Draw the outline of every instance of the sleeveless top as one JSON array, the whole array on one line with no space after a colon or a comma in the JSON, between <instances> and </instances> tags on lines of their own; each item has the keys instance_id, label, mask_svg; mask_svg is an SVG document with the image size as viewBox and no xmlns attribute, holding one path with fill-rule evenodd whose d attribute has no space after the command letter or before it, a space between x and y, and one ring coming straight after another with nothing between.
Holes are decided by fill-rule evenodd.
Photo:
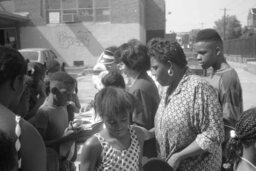
<instances>
[{"instance_id":1,"label":"sleeveless top","mask_svg":"<svg viewBox=\"0 0 256 171\"><path fill-rule=\"evenodd\" d=\"M20 152L21 147L20 138L19 140L21 133L20 121L21 117L16 115L16 122L15 133L17 138L15 142L15 148L17 152L18 156L18 171L19 171L23 170L21 168L21 150Z\"/></svg>"},{"instance_id":2,"label":"sleeveless top","mask_svg":"<svg viewBox=\"0 0 256 171\"><path fill-rule=\"evenodd\" d=\"M97 166L96 170L99 171L135 171L139 170L139 161L140 151L141 151L139 142L137 138L137 136L134 129L130 128L129 130L131 137L131 143L128 149L123 150L119 150L113 147L98 133L94 134L98 139L103 149L102 148L102 153L103 155L101 163Z\"/></svg>"}]
</instances>

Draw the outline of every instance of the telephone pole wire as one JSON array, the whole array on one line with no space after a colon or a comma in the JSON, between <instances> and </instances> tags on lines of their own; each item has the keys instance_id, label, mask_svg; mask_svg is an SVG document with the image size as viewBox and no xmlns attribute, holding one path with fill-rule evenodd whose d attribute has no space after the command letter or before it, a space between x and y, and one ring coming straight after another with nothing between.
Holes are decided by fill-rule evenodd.
<instances>
[{"instance_id":1,"label":"telephone pole wire","mask_svg":"<svg viewBox=\"0 0 256 171\"><path fill-rule=\"evenodd\" d=\"M224 11L224 12L223 21L224 19L223 24L223 40L227 39L226 38L226 11L229 9L223 8L225 9L220 9Z\"/></svg>"}]
</instances>

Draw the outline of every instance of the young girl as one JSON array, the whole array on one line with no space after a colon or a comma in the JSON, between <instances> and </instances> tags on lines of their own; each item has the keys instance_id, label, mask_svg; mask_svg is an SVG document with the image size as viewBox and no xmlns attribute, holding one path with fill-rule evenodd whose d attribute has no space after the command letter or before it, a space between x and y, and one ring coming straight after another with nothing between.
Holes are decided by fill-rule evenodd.
<instances>
[{"instance_id":1,"label":"young girl","mask_svg":"<svg viewBox=\"0 0 256 171\"><path fill-rule=\"evenodd\" d=\"M144 134L144 130L140 127L130 126L130 117L135 107L135 101L133 96L122 88L106 87L99 91L95 99L95 110L100 116L104 122L104 126L102 130L87 140L83 147L81 158L81 171L105 170L109 171L114 170L135 171L140 170L140 163L142 151L143 144L145 139L151 138L149 134Z\"/></svg>"},{"instance_id":2,"label":"young girl","mask_svg":"<svg viewBox=\"0 0 256 171\"><path fill-rule=\"evenodd\" d=\"M256 107L255 107L243 112L243 113L241 117L236 126L235 131L231 131L231 138L227 145L228 159L229 163L235 164L234 165L234 170L237 171L255 171L256 169L256 116Z\"/></svg>"}]
</instances>

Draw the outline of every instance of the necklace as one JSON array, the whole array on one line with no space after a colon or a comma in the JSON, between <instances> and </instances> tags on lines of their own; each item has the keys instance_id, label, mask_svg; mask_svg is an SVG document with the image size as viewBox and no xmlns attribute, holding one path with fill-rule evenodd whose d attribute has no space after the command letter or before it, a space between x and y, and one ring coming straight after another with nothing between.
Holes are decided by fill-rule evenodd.
<instances>
[{"instance_id":1,"label":"necklace","mask_svg":"<svg viewBox=\"0 0 256 171\"><path fill-rule=\"evenodd\" d=\"M242 160L246 162L254 168L256 169L256 166L254 165L248 160L243 157L241 157Z\"/></svg>"}]
</instances>

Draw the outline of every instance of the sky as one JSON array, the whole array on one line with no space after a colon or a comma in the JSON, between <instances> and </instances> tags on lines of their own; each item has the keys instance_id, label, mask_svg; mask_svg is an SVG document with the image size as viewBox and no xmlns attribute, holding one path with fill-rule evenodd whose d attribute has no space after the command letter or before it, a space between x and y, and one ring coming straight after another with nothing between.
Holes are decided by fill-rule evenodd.
<instances>
[{"instance_id":1,"label":"sky","mask_svg":"<svg viewBox=\"0 0 256 171\"><path fill-rule=\"evenodd\" d=\"M166 33L177 32L187 32L193 29L211 28L215 25L214 22L221 18L224 14L224 8L226 8L226 15L236 15L237 19L241 22L242 26L247 25L247 19L248 13L250 8L256 8L256 0L166 0Z\"/></svg>"}]
</instances>

